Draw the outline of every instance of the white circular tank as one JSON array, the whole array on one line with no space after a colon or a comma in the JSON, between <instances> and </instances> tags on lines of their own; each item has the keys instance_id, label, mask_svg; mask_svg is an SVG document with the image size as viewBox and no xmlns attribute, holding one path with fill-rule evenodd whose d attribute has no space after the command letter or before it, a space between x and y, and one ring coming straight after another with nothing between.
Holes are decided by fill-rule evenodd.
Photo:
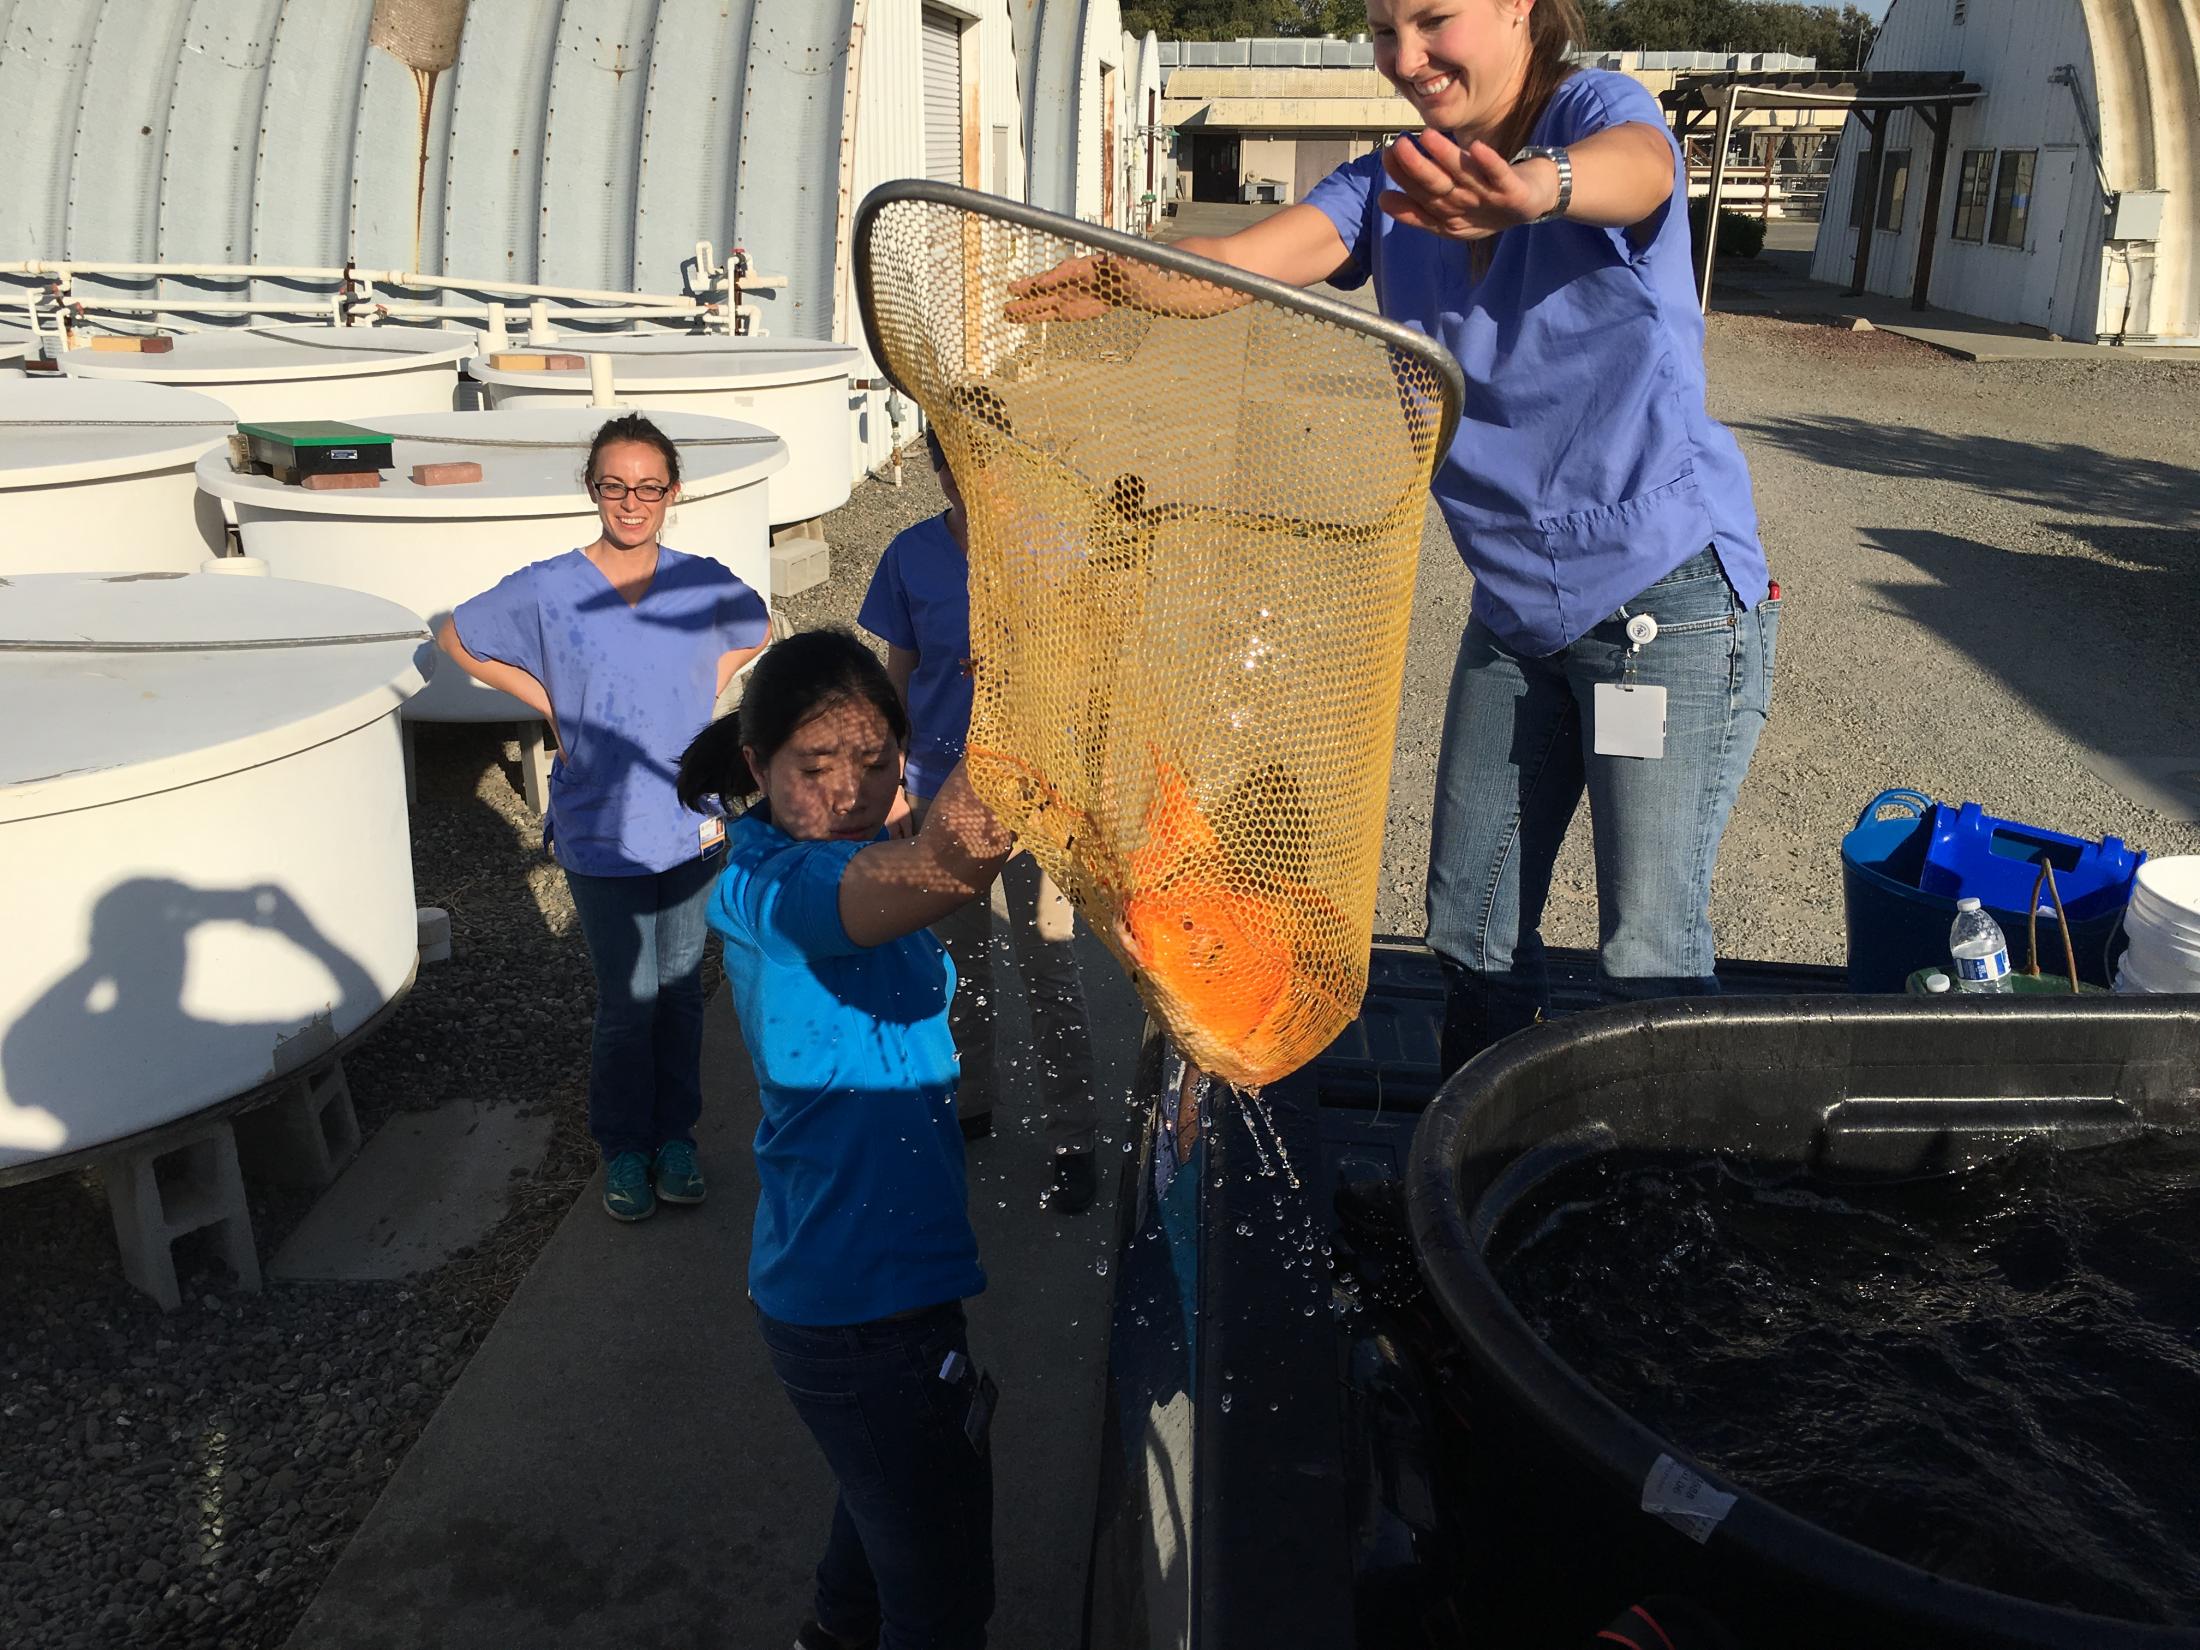
<instances>
[{"instance_id":1,"label":"white circular tank","mask_svg":"<svg viewBox=\"0 0 2200 1650\"><path fill-rule=\"evenodd\" d=\"M11 707L0 751L0 855L6 866L0 958L0 1171L126 1139L287 1075L362 1027L410 985L418 941L397 711L420 683L429 644L409 610L354 592L281 580L183 575L44 574L0 581L0 705Z\"/></svg>"},{"instance_id":2,"label":"white circular tank","mask_svg":"<svg viewBox=\"0 0 2200 1650\"><path fill-rule=\"evenodd\" d=\"M189 571L224 548L224 525L218 508L197 487L194 466L201 453L224 445L233 426L229 408L209 396L159 385L93 381L0 379L0 576L65 571Z\"/></svg>"},{"instance_id":3,"label":"white circular tank","mask_svg":"<svg viewBox=\"0 0 2200 1650\"><path fill-rule=\"evenodd\" d=\"M516 343L494 354L566 354L583 360L579 368L520 370L492 366L486 351L469 366L493 409L539 405L544 396L586 398L591 391L586 356L602 352L613 357L614 393L621 404L645 411L706 413L760 425L786 440L791 462L771 483L771 522L776 525L809 520L839 507L850 495L855 466L850 381L860 356L850 345L810 341L697 336L622 335L574 336L540 347Z\"/></svg>"},{"instance_id":4,"label":"white circular tank","mask_svg":"<svg viewBox=\"0 0 2200 1650\"><path fill-rule=\"evenodd\" d=\"M600 532L596 508L581 479L589 442L609 414L580 405L502 414L448 413L379 420L374 427L393 437L393 466L375 489L315 492L230 470L226 450L207 453L198 463L199 485L234 509L245 553L263 559L275 576L347 586L399 602L437 629L458 603L489 588L518 568L593 542ZM667 414L657 422L682 452L682 492L662 535L668 547L717 559L764 597L769 595L769 533L764 484L787 463L787 444L755 426L690 414ZM534 715L516 700L478 684L455 668L441 672L407 708L408 717L438 721L531 721ZM413 466L466 461L481 465L481 481L422 487L411 480Z\"/></svg>"},{"instance_id":5,"label":"white circular tank","mask_svg":"<svg viewBox=\"0 0 2200 1650\"><path fill-rule=\"evenodd\" d=\"M230 407L240 422L319 420L365 423L396 415L449 410L454 406L459 366L476 348L476 333L450 328L307 324L248 329L221 329L176 335L165 353L102 352L82 347L61 354L60 369L71 377L178 385L213 395Z\"/></svg>"}]
</instances>

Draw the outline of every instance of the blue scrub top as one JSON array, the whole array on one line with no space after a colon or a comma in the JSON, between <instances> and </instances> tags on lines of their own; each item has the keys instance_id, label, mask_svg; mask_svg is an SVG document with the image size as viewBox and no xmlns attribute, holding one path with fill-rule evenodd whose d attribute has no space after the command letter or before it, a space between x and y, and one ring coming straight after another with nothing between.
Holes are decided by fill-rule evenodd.
<instances>
[{"instance_id":1,"label":"blue scrub top","mask_svg":"<svg viewBox=\"0 0 2200 1650\"><path fill-rule=\"evenodd\" d=\"M1558 220L1504 231L1481 281L1471 273L1472 244L1396 223L1376 203L1390 184L1377 152L1338 169L1305 197L1334 223L1356 265L1334 281L1349 288L1372 276L1381 313L1439 339L1462 364L1467 391L1458 432L1432 487L1475 583L1474 610L1508 647L1534 657L1558 652L1689 558L1711 548L1741 601L1753 607L1765 599L1769 583L1745 461L1732 435L1705 410L1704 329L1695 292L1685 173L1655 98L1627 75L1582 70L1561 83L1533 131L1532 144L1563 147L1620 123L1637 122L1665 132L1675 163L1674 195L1647 222L1640 245L1628 232Z\"/></svg>"},{"instance_id":2,"label":"blue scrub top","mask_svg":"<svg viewBox=\"0 0 2200 1650\"><path fill-rule=\"evenodd\" d=\"M935 794L963 756L973 705L967 555L954 538L944 514L901 531L890 544L873 577L859 611L858 623L890 645L915 652L919 659L909 682L908 703L911 725L904 783L913 796L928 798Z\"/></svg>"},{"instance_id":3,"label":"blue scrub top","mask_svg":"<svg viewBox=\"0 0 2200 1650\"><path fill-rule=\"evenodd\" d=\"M656 874L685 864L717 845L724 824L680 804L675 787L679 758L715 711L718 660L727 653L765 641L769 617L762 598L720 562L660 547L656 573L639 602L630 605L580 549L523 568L454 609L457 637L474 656L518 666L544 685L562 746L553 769L545 838L563 868L588 876Z\"/></svg>"},{"instance_id":4,"label":"blue scrub top","mask_svg":"<svg viewBox=\"0 0 2200 1650\"><path fill-rule=\"evenodd\" d=\"M973 1295L986 1286L968 1213L963 1140L954 1102L959 1064L947 1017L956 979L945 949L924 929L868 949L850 941L839 914L839 886L848 864L866 843L793 840L771 822L768 805L759 805L730 826L728 861L708 906L708 922L724 938L724 969L758 1083L763 1115L753 1144L760 1177L749 1274L750 1295L765 1314L788 1323L825 1327L861 1323Z\"/></svg>"}]
</instances>

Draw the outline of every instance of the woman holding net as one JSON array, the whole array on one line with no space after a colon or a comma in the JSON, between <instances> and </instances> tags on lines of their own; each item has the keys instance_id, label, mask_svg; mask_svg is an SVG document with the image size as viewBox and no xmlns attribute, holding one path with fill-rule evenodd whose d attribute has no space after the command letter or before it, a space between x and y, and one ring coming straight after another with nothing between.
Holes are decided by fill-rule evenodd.
<instances>
[{"instance_id":1,"label":"woman holding net","mask_svg":"<svg viewBox=\"0 0 2200 1650\"><path fill-rule=\"evenodd\" d=\"M1549 991L1539 927L1559 846L1584 793L1591 805L1600 911L1600 983L1609 997L1646 997L1715 991L1709 895L1717 848L1769 709L1779 592L1769 579L1744 460L1732 436L1708 415L1682 161L1652 96L1625 75L1572 69L1566 55L1582 34L1576 0L1366 0L1378 68L1418 110L1427 128L1339 169L1296 204L1230 236L1185 238L1181 248L1295 286L1373 284L1383 314L1432 334L1458 358L1467 384L1461 422L1432 488L1476 586L1447 704L1427 887L1428 937L1450 985L1443 1052L1447 1069L1546 1011ZM1124 303L1181 316L1218 312L1241 297L1127 260L1079 259L1024 284L1010 318L1075 317Z\"/></svg>"}]
</instances>

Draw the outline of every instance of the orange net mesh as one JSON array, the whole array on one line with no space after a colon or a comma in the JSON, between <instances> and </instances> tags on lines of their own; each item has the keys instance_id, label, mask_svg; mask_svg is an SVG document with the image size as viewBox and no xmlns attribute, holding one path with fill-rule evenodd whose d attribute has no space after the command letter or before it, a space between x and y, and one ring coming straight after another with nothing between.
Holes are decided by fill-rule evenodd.
<instances>
[{"instance_id":1,"label":"orange net mesh","mask_svg":"<svg viewBox=\"0 0 2200 1650\"><path fill-rule=\"evenodd\" d=\"M1281 1078L1320 1052L1356 1014L1363 997L1411 598L1432 468L1456 414L1456 386L1436 348L1334 306L1244 296L1167 269L1137 243L959 191L903 185L866 203L857 256L874 355L932 419L968 509L974 706L967 758L973 784L1080 909L1190 1060L1246 1088Z\"/></svg>"}]
</instances>

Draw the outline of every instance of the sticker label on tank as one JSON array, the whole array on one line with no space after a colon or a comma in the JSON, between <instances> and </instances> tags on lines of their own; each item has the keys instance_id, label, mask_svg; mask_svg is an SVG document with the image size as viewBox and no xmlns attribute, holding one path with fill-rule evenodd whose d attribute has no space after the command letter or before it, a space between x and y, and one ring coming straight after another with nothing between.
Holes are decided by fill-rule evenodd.
<instances>
[{"instance_id":1,"label":"sticker label on tank","mask_svg":"<svg viewBox=\"0 0 2200 1650\"><path fill-rule=\"evenodd\" d=\"M1699 1544L1705 1543L1736 1504L1737 1496L1715 1488L1711 1483L1670 1456L1660 1454L1644 1480L1640 1509L1664 1520Z\"/></svg>"}]
</instances>

